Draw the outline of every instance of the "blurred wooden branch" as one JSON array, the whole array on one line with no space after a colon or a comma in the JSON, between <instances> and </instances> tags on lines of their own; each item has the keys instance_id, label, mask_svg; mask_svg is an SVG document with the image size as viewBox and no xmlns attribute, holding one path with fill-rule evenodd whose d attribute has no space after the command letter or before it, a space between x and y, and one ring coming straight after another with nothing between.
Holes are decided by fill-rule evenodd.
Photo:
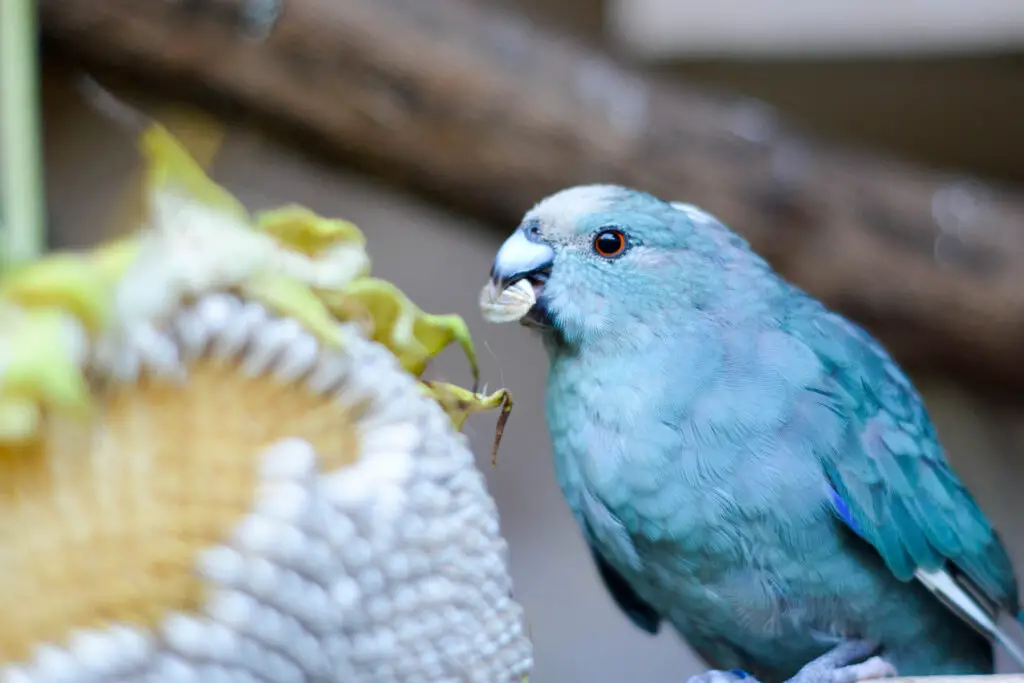
<instances>
[{"instance_id":1,"label":"blurred wooden branch","mask_svg":"<svg viewBox=\"0 0 1024 683\"><path fill-rule=\"evenodd\" d=\"M45 34L92 64L118 67L140 76L211 92L312 136L322 149L346 155L349 163L385 173L452 205L513 227L523 211L542 196L567 185L599 181L619 182L706 207L746 236L781 272L816 296L867 325L907 364L936 366L978 379L1024 384L1024 195L873 155L856 154L791 131L767 106L664 84L512 16L493 12L467 0L288 0L266 39L253 39L242 30L243 0L40 0ZM484 277L489 264L464 264Z\"/></svg>"}]
</instances>

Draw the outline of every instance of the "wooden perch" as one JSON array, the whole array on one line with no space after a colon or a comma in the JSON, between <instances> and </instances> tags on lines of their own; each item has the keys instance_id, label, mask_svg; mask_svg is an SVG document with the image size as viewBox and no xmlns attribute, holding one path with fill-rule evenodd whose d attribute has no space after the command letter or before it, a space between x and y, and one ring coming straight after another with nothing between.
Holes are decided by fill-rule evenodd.
<instances>
[{"instance_id":1,"label":"wooden perch","mask_svg":"<svg viewBox=\"0 0 1024 683\"><path fill-rule=\"evenodd\" d=\"M288 0L266 39L251 38L242 27L243 0L40 0L45 34L92 65L110 66L217 96L313 136L320 148L345 155L349 163L385 173L437 198L512 228L530 204L565 185L614 181L706 207L747 237L785 276L876 332L904 363L939 367L968 377L1024 384L1024 195L877 156L851 153L789 130L771 109L746 99L717 97L660 82L509 15L494 12L467 0ZM461 264L485 276L488 263Z\"/></svg>"},{"instance_id":2,"label":"wooden perch","mask_svg":"<svg viewBox=\"0 0 1024 683\"><path fill-rule=\"evenodd\" d=\"M998 674L985 676L981 675L941 676L899 677L888 679L882 679L886 683L1024 683L1024 674Z\"/></svg>"}]
</instances>

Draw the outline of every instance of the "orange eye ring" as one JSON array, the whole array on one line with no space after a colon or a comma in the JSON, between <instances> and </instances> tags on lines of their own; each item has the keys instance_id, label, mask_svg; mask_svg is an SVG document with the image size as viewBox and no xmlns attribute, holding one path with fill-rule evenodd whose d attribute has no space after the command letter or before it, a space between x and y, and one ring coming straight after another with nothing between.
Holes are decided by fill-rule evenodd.
<instances>
[{"instance_id":1,"label":"orange eye ring","mask_svg":"<svg viewBox=\"0 0 1024 683\"><path fill-rule=\"evenodd\" d=\"M620 230L614 229L605 229L596 234L593 240L593 247L595 252L599 255L606 258L612 258L618 256L625 250L627 243L626 237Z\"/></svg>"}]
</instances>

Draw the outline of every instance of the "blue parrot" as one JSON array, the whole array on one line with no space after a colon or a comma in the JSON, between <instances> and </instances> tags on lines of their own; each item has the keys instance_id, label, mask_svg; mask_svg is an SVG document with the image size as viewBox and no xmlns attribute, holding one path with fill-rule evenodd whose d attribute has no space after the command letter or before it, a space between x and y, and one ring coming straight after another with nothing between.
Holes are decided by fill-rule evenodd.
<instances>
[{"instance_id":1,"label":"blue parrot","mask_svg":"<svg viewBox=\"0 0 1024 683\"><path fill-rule=\"evenodd\" d=\"M1002 613L1019 614L1018 590L1011 562L994 529L946 460L922 401L900 368L871 335L778 276L745 240L699 208L612 184L571 187L540 201L499 249L490 272L494 292L529 282L534 302L520 322L538 331L550 359L546 391L546 416L558 482L612 598L637 627L653 634L666 621L715 669L690 679L692 683L730 683L741 680L843 683L898 675L991 674L995 641L1024 667L1024 653L996 621Z\"/></svg>"}]
</instances>

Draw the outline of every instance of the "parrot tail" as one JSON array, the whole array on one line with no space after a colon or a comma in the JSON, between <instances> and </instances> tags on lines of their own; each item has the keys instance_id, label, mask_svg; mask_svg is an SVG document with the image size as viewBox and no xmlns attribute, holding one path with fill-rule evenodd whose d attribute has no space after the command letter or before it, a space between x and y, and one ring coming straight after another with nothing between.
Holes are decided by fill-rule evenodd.
<instances>
[{"instance_id":1,"label":"parrot tail","mask_svg":"<svg viewBox=\"0 0 1024 683\"><path fill-rule=\"evenodd\" d=\"M964 620L1003 647L1017 666L1024 670L1024 648L1018 643L1002 628L998 625L996 616L952 575L944 569L934 570L917 569L915 577ZM1017 614L1017 618L1024 626L1024 609Z\"/></svg>"},{"instance_id":2,"label":"parrot tail","mask_svg":"<svg viewBox=\"0 0 1024 683\"><path fill-rule=\"evenodd\" d=\"M1018 643L1014 642L1008 634L1002 628L996 627L993 634L998 643L1002 645L1006 651L1018 666L1024 669L1024 651ZM1020 620L1022 615L1018 613L1018 620Z\"/></svg>"}]
</instances>

